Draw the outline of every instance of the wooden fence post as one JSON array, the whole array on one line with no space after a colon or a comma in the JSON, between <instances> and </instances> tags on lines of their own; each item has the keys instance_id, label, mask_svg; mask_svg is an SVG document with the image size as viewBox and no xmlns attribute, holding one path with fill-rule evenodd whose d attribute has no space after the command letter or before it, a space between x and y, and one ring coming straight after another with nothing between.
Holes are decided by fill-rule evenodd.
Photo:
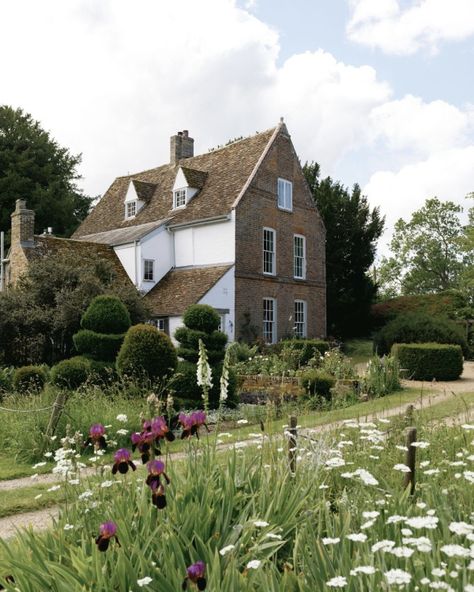
<instances>
[{"instance_id":1,"label":"wooden fence post","mask_svg":"<svg viewBox=\"0 0 474 592\"><path fill-rule=\"evenodd\" d=\"M62 413L65 403L67 396L67 392L62 390L58 394L55 400L48 425L46 431L46 436L49 437L53 436Z\"/></svg>"},{"instance_id":2,"label":"wooden fence post","mask_svg":"<svg viewBox=\"0 0 474 592\"><path fill-rule=\"evenodd\" d=\"M407 445L406 460L406 465L410 468L410 472L406 473L404 479L404 486L405 490L410 484L410 494L413 495L415 490L415 482L416 460L416 447L411 444L416 442L417 434L417 428L409 428L407 432L406 447Z\"/></svg>"},{"instance_id":3,"label":"wooden fence post","mask_svg":"<svg viewBox=\"0 0 474 592\"><path fill-rule=\"evenodd\" d=\"M290 471L293 475L296 471L297 442L297 417L293 415L289 417L289 428L290 436L288 442L288 455Z\"/></svg>"},{"instance_id":4,"label":"wooden fence post","mask_svg":"<svg viewBox=\"0 0 474 592\"><path fill-rule=\"evenodd\" d=\"M406 422L407 420L407 425L411 425L413 422L414 409L414 405L413 404L409 404L406 409L405 416Z\"/></svg>"}]
</instances>

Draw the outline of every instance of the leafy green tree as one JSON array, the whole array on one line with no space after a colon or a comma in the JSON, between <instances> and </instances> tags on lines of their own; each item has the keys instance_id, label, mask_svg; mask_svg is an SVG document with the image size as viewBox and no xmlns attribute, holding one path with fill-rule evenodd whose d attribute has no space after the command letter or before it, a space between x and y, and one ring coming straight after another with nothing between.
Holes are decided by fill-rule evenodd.
<instances>
[{"instance_id":1,"label":"leafy green tree","mask_svg":"<svg viewBox=\"0 0 474 592\"><path fill-rule=\"evenodd\" d=\"M79 176L77 169L81 161L80 155L71 155L68 149L62 147L29 115L18 109L3 105L0 109L0 230L8 231L10 227L10 215L13 211L17 199L26 199L29 208L35 211L35 231L40 234L46 227L53 227L55 234L59 236L69 236L86 216L92 200L83 194L77 186Z\"/></svg>"},{"instance_id":2,"label":"leafy green tree","mask_svg":"<svg viewBox=\"0 0 474 592\"><path fill-rule=\"evenodd\" d=\"M316 162L306 163L303 169L315 202L326 226L326 264L328 333L340 337L363 336L367 331L370 307L376 295L376 286L368 273L375 257L377 240L382 234L384 223L378 208L371 209L366 198L357 184L350 191L340 183L329 177L320 180L320 167Z\"/></svg>"},{"instance_id":3,"label":"leafy green tree","mask_svg":"<svg viewBox=\"0 0 474 592\"><path fill-rule=\"evenodd\" d=\"M449 201L442 202L437 198L427 199L423 207L412 214L410 221L406 222L402 219L397 220L390 245L392 256L383 259L379 271L378 279L385 294L392 295L398 293L405 295L432 293L459 288L462 274L464 270L466 257L462 246L463 228L460 220L461 206Z\"/></svg>"}]
</instances>

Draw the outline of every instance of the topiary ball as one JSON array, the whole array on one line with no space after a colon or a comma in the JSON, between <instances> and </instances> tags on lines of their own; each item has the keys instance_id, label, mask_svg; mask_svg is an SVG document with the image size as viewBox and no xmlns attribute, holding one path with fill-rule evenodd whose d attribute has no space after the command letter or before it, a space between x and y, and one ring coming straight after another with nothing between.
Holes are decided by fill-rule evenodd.
<instances>
[{"instance_id":1,"label":"topiary ball","mask_svg":"<svg viewBox=\"0 0 474 592\"><path fill-rule=\"evenodd\" d=\"M173 344L168 336L151 325L143 324L138 324L128 330L117 358L117 370L122 377L134 377L138 379L144 378L153 381L161 379L172 374L177 367L177 355Z\"/></svg>"},{"instance_id":2,"label":"topiary ball","mask_svg":"<svg viewBox=\"0 0 474 592\"><path fill-rule=\"evenodd\" d=\"M72 390L76 389L87 381L91 370L91 361L81 356L77 356L69 359L63 360L51 368L51 382L58 387Z\"/></svg>"},{"instance_id":3,"label":"topiary ball","mask_svg":"<svg viewBox=\"0 0 474 592\"><path fill-rule=\"evenodd\" d=\"M25 366L16 369L13 375L13 385L16 391L23 394L30 392L31 393L38 393L43 389L47 379L47 374L45 370L42 366L36 366L31 365Z\"/></svg>"},{"instance_id":4,"label":"topiary ball","mask_svg":"<svg viewBox=\"0 0 474 592\"><path fill-rule=\"evenodd\" d=\"M127 309L120 299L114 296L106 295L99 295L93 299L81 319L81 328L104 334L118 334L125 333L131 325L130 315Z\"/></svg>"},{"instance_id":5,"label":"topiary ball","mask_svg":"<svg viewBox=\"0 0 474 592\"><path fill-rule=\"evenodd\" d=\"M183 321L186 327L198 331L202 331L206 333L211 333L219 328L220 322L220 317L214 308L208 305L196 304L188 307L183 316Z\"/></svg>"}]
</instances>

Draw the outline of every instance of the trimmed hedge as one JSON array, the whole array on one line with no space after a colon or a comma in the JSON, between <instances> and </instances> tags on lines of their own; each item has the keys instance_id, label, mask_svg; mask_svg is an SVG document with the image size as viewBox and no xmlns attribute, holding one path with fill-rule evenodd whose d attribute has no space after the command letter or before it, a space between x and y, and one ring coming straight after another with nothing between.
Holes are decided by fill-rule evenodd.
<instances>
[{"instance_id":1,"label":"trimmed hedge","mask_svg":"<svg viewBox=\"0 0 474 592\"><path fill-rule=\"evenodd\" d=\"M151 325L139 324L130 328L127 332L116 362L118 372L121 376L134 377L138 379L148 379L152 381L159 380L171 375L177 367L177 355L173 344L168 336Z\"/></svg>"},{"instance_id":2,"label":"trimmed hedge","mask_svg":"<svg viewBox=\"0 0 474 592\"><path fill-rule=\"evenodd\" d=\"M388 355L394 343L434 343L455 344L461 347L464 355L468 356L468 348L463 330L451 321L441 318L435 318L425 314L408 313L399 316L385 326L374 338L374 344L378 355Z\"/></svg>"},{"instance_id":3,"label":"trimmed hedge","mask_svg":"<svg viewBox=\"0 0 474 592\"><path fill-rule=\"evenodd\" d=\"M81 321L81 328L104 334L123 334L128 330L131 324L130 315L127 309L120 299L114 296L106 295L101 295L94 298L83 315Z\"/></svg>"},{"instance_id":4,"label":"trimmed hedge","mask_svg":"<svg viewBox=\"0 0 474 592\"><path fill-rule=\"evenodd\" d=\"M331 400L331 393L330 389L334 387L336 381L334 377L322 371L314 369L310 369L303 373L300 378L300 383L301 385L309 396L321 396L327 400Z\"/></svg>"},{"instance_id":5,"label":"trimmed hedge","mask_svg":"<svg viewBox=\"0 0 474 592\"><path fill-rule=\"evenodd\" d=\"M197 383L197 365L188 361L180 361L170 384L170 388L176 393L176 397L193 403L196 408L202 408L203 401L202 396L202 389ZM220 388L220 379L222 372L222 364L216 364L212 369L212 378L213 386L209 393L209 404L211 408L218 408L219 404ZM226 408L235 408L239 401L237 391L237 377L234 370L230 367L229 374L228 397L225 404Z\"/></svg>"},{"instance_id":6,"label":"trimmed hedge","mask_svg":"<svg viewBox=\"0 0 474 592\"><path fill-rule=\"evenodd\" d=\"M299 362L300 366L306 365L314 355L316 349L323 356L330 348L329 343L323 340L315 339L287 339L279 342L279 352L284 347L290 347L300 351Z\"/></svg>"},{"instance_id":7,"label":"trimmed hedge","mask_svg":"<svg viewBox=\"0 0 474 592\"><path fill-rule=\"evenodd\" d=\"M73 390L78 388L88 380L91 368L91 361L88 359L81 356L77 356L72 358L61 361L51 369L51 382L58 387Z\"/></svg>"},{"instance_id":8,"label":"trimmed hedge","mask_svg":"<svg viewBox=\"0 0 474 592\"><path fill-rule=\"evenodd\" d=\"M23 394L30 392L38 393L42 391L47 380L47 373L43 366L38 366L30 365L18 368L14 371L13 378L13 386L16 391Z\"/></svg>"},{"instance_id":9,"label":"trimmed hedge","mask_svg":"<svg viewBox=\"0 0 474 592\"><path fill-rule=\"evenodd\" d=\"M88 356L95 360L106 361L114 361L124 340L124 334L108 334L100 333L87 329L82 329L73 336L73 341L76 348L79 353Z\"/></svg>"},{"instance_id":10,"label":"trimmed hedge","mask_svg":"<svg viewBox=\"0 0 474 592\"><path fill-rule=\"evenodd\" d=\"M409 379L420 380L456 380L462 374L463 368L463 356L461 347L457 345L440 344L436 343L410 344L399 343L392 346L392 355L399 359L400 367L407 370Z\"/></svg>"},{"instance_id":11,"label":"trimmed hedge","mask_svg":"<svg viewBox=\"0 0 474 592\"><path fill-rule=\"evenodd\" d=\"M218 330L220 323L220 317L213 307L208 305L196 304L188 307L183 316L183 321L187 328L198 331L202 331L206 333L211 333Z\"/></svg>"}]
</instances>

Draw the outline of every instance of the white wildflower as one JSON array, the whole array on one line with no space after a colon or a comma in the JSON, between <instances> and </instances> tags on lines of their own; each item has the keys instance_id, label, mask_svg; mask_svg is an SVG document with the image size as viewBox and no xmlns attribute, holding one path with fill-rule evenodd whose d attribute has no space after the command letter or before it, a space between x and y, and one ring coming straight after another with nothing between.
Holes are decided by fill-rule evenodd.
<instances>
[{"instance_id":1,"label":"white wildflower","mask_svg":"<svg viewBox=\"0 0 474 592\"><path fill-rule=\"evenodd\" d=\"M345 460L339 457L334 457L330 459L328 459L325 463L326 467L329 468L334 468L346 465Z\"/></svg>"},{"instance_id":2,"label":"white wildflower","mask_svg":"<svg viewBox=\"0 0 474 592\"><path fill-rule=\"evenodd\" d=\"M31 468L36 469L44 466L48 463L44 461L43 462L39 462L32 466L34 467Z\"/></svg>"},{"instance_id":3,"label":"white wildflower","mask_svg":"<svg viewBox=\"0 0 474 592\"><path fill-rule=\"evenodd\" d=\"M283 537L280 535L273 533L267 533L265 536L265 538L268 538L276 540L282 540Z\"/></svg>"},{"instance_id":4,"label":"white wildflower","mask_svg":"<svg viewBox=\"0 0 474 592\"><path fill-rule=\"evenodd\" d=\"M231 544L222 548L219 552L221 556L225 556L228 553L234 549L235 549L235 545Z\"/></svg>"},{"instance_id":5,"label":"white wildflower","mask_svg":"<svg viewBox=\"0 0 474 592\"><path fill-rule=\"evenodd\" d=\"M118 414L116 418L116 420L122 423L126 423L128 420L128 418L126 414Z\"/></svg>"},{"instance_id":6,"label":"white wildflower","mask_svg":"<svg viewBox=\"0 0 474 592\"><path fill-rule=\"evenodd\" d=\"M346 538L352 541L357 542L365 542L367 539L367 535L364 533L352 533L348 535L346 535Z\"/></svg>"},{"instance_id":7,"label":"white wildflower","mask_svg":"<svg viewBox=\"0 0 474 592\"><path fill-rule=\"evenodd\" d=\"M74 529L74 525L70 524L66 524L63 529L66 531L69 530Z\"/></svg>"},{"instance_id":8,"label":"white wildflower","mask_svg":"<svg viewBox=\"0 0 474 592\"><path fill-rule=\"evenodd\" d=\"M372 574L376 573L377 570L372 566L358 566L350 571L350 575L353 576L358 574L361 573L368 575L372 575Z\"/></svg>"},{"instance_id":9,"label":"white wildflower","mask_svg":"<svg viewBox=\"0 0 474 592\"><path fill-rule=\"evenodd\" d=\"M387 519L386 524L398 523L399 522L404 521L408 518L406 516L394 515L392 515Z\"/></svg>"},{"instance_id":10,"label":"white wildflower","mask_svg":"<svg viewBox=\"0 0 474 592\"><path fill-rule=\"evenodd\" d=\"M261 520L257 520L253 522L254 526L263 528L269 526L269 523L265 521Z\"/></svg>"},{"instance_id":11,"label":"white wildflower","mask_svg":"<svg viewBox=\"0 0 474 592\"><path fill-rule=\"evenodd\" d=\"M326 582L326 585L329 587L338 588L342 588L346 586L347 584L347 580L345 577L341 576L337 576Z\"/></svg>"},{"instance_id":12,"label":"white wildflower","mask_svg":"<svg viewBox=\"0 0 474 592\"><path fill-rule=\"evenodd\" d=\"M86 490L78 496L78 500L84 500L92 497L93 496L93 492L89 490Z\"/></svg>"},{"instance_id":13,"label":"white wildflower","mask_svg":"<svg viewBox=\"0 0 474 592\"><path fill-rule=\"evenodd\" d=\"M449 530L454 533L458 535L467 535L473 532L474 530L474 526L471 525L464 522L451 522L449 526Z\"/></svg>"},{"instance_id":14,"label":"white wildflower","mask_svg":"<svg viewBox=\"0 0 474 592\"><path fill-rule=\"evenodd\" d=\"M405 522L407 525L413 528L418 529L424 528L429 529L435 529L439 521L438 517L432 516L427 516L425 517L416 517L408 519Z\"/></svg>"},{"instance_id":15,"label":"white wildflower","mask_svg":"<svg viewBox=\"0 0 474 592\"><path fill-rule=\"evenodd\" d=\"M460 545L454 544L446 545L441 547L441 551L449 557L470 557L470 550Z\"/></svg>"},{"instance_id":16,"label":"white wildflower","mask_svg":"<svg viewBox=\"0 0 474 592\"><path fill-rule=\"evenodd\" d=\"M238 419L236 423L240 425L244 425L249 423L248 420L244 419L240 419L239 421Z\"/></svg>"},{"instance_id":17,"label":"white wildflower","mask_svg":"<svg viewBox=\"0 0 474 592\"><path fill-rule=\"evenodd\" d=\"M247 569L257 569L260 567L261 563L261 561L259 560L252 560L247 563Z\"/></svg>"},{"instance_id":18,"label":"white wildflower","mask_svg":"<svg viewBox=\"0 0 474 592\"><path fill-rule=\"evenodd\" d=\"M397 448L399 450L404 451L408 451L408 448L406 446L402 445L396 445L395 448Z\"/></svg>"},{"instance_id":19,"label":"white wildflower","mask_svg":"<svg viewBox=\"0 0 474 592\"><path fill-rule=\"evenodd\" d=\"M380 550L382 551L386 551L394 547L395 546L395 542L390 540L382 540L372 545L371 550L374 553Z\"/></svg>"},{"instance_id":20,"label":"white wildflower","mask_svg":"<svg viewBox=\"0 0 474 592\"><path fill-rule=\"evenodd\" d=\"M146 576L146 577L137 580L137 584L139 587L143 587L148 585L153 581L151 577Z\"/></svg>"},{"instance_id":21,"label":"white wildflower","mask_svg":"<svg viewBox=\"0 0 474 592\"><path fill-rule=\"evenodd\" d=\"M465 479L469 481L470 483L474 483L474 472L472 471L464 471L463 474Z\"/></svg>"},{"instance_id":22,"label":"white wildflower","mask_svg":"<svg viewBox=\"0 0 474 592\"><path fill-rule=\"evenodd\" d=\"M332 545L336 544L340 542L340 538L339 537L333 538L327 537L329 538L323 538L322 541L324 545Z\"/></svg>"},{"instance_id":23,"label":"white wildflower","mask_svg":"<svg viewBox=\"0 0 474 592\"><path fill-rule=\"evenodd\" d=\"M425 441L416 441L411 443L411 446L416 448L425 449L430 446L430 443Z\"/></svg>"},{"instance_id":24,"label":"white wildflower","mask_svg":"<svg viewBox=\"0 0 474 592\"><path fill-rule=\"evenodd\" d=\"M108 488L114 485L114 481L108 480L105 481L101 483L101 488Z\"/></svg>"},{"instance_id":25,"label":"white wildflower","mask_svg":"<svg viewBox=\"0 0 474 592\"><path fill-rule=\"evenodd\" d=\"M384 573L385 576L389 585L393 584L398 585L409 584L411 580L411 575L407 572L403 570L399 569L392 569Z\"/></svg>"},{"instance_id":26,"label":"white wildflower","mask_svg":"<svg viewBox=\"0 0 474 592\"><path fill-rule=\"evenodd\" d=\"M394 547L386 551L400 558L407 558L414 554L414 549L404 546L400 547Z\"/></svg>"},{"instance_id":27,"label":"white wildflower","mask_svg":"<svg viewBox=\"0 0 474 592\"><path fill-rule=\"evenodd\" d=\"M125 429L120 429L116 431L117 436L118 435L125 436L128 434L129 430Z\"/></svg>"},{"instance_id":28,"label":"white wildflower","mask_svg":"<svg viewBox=\"0 0 474 592\"><path fill-rule=\"evenodd\" d=\"M54 485L50 487L47 491L49 492L53 492L59 490L61 486L59 485Z\"/></svg>"},{"instance_id":29,"label":"white wildflower","mask_svg":"<svg viewBox=\"0 0 474 592\"><path fill-rule=\"evenodd\" d=\"M429 476L441 473L440 472L440 470L436 468L434 469L430 469L423 471L424 474L428 476Z\"/></svg>"},{"instance_id":30,"label":"white wildflower","mask_svg":"<svg viewBox=\"0 0 474 592\"><path fill-rule=\"evenodd\" d=\"M393 469L401 472L406 473L411 472L411 470L407 465L400 463L395 465L394 465Z\"/></svg>"}]
</instances>

